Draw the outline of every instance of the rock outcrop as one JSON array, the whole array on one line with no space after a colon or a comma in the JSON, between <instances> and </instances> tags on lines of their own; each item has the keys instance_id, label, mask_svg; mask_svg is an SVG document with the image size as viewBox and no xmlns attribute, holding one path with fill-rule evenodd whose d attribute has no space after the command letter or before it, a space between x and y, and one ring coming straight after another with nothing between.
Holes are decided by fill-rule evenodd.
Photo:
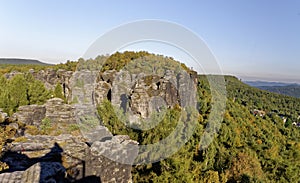
<instances>
[{"instance_id":1,"label":"rock outcrop","mask_svg":"<svg viewBox=\"0 0 300 183\"><path fill-rule=\"evenodd\" d=\"M42 135L30 135L25 133L21 142L7 143L1 160L9 165L9 171L0 174L0 182L71 182L82 181L113 182L131 182L131 167L139 152L139 147L137 142L130 140L128 136L118 135L114 136L101 122L96 109L96 105L100 104L104 99L108 99L115 106L129 114L130 121L135 123L142 119L149 118L153 112L160 113L163 108L170 108L178 105L182 107L196 106L196 89L197 79L193 73L181 72L176 73L169 70L160 75L148 75L144 73L131 73L127 71L108 70L103 73L95 71L82 70L76 72L48 69L36 72L33 70L29 71L35 78L44 82L47 88L53 90L57 83L61 84L68 104L65 104L63 100L58 98L52 98L43 105L31 105L19 107L18 112L13 115L12 121L22 122L26 124L40 127L44 119L49 119L52 125L62 132L59 136ZM81 134L76 136L67 133L66 126L76 124L80 129ZM18 123L11 123L12 127L18 130ZM0 118L7 118L4 113L0 111Z\"/></svg>"},{"instance_id":2,"label":"rock outcrop","mask_svg":"<svg viewBox=\"0 0 300 183\"><path fill-rule=\"evenodd\" d=\"M41 125L42 120L47 118L51 120L52 123L58 124L58 126L62 124L74 124L76 123L75 114L75 109L72 105L66 104L65 104L63 100L59 98L52 98L47 101L46 104L42 105L32 105L20 106L15 114L13 114L13 118L17 119L19 121L29 125L34 125L38 127Z\"/></svg>"},{"instance_id":3,"label":"rock outcrop","mask_svg":"<svg viewBox=\"0 0 300 183\"><path fill-rule=\"evenodd\" d=\"M46 88L50 90L54 90L55 86L58 84L60 84L61 85L63 89L63 93L66 99L70 99L71 95L70 78L72 77L73 73L72 71L66 71L61 69L57 70L51 69L45 69L47 70L42 70L35 72L37 71L31 70L29 71L33 76L36 79L42 81L45 85Z\"/></svg>"},{"instance_id":4,"label":"rock outcrop","mask_svg":"<svg viewBox=\"0 0 300 183\"><path fill-rule=\"evenodd\" d=\"M42 120L45 118L46 110L45 105L27 105L25 106L21 106L18 108L18 112L16 112L13 116L14 119L27 124L30 125L40 126Z\"/></svg>"},{"instance_id":5,"label":"rock outcrop","mask_svg":"<svg viewBox=\"0 0 300 183\"><path fill-rule=\"evenodd\" d=\"M135 141L130 140L128 136L116 136L109 139L104 139L94 142L92 146L90 147L85 143L83 138L70 135L49 136L43 135L38 135L34 136L26 135L26 142L14 142L6 146L6 152L2 158L2 161L8 164L10 168L8 171L12 173L4 173L0 174L0 182L20 182L26 182L37 183L43 180L53 180L53 182L73 182L81 180L87 180L90 178L97 179L102 182L131 182L131 165L118 162L118 160L111 159L107 153L120 156L119 160L133 161L138 152L137 149L130 149L134 151L124 151L124 145L136 145Z\"/></svg>"},{"instance_id":6,"label":"rock outcrop","mask_svg":"<svg viewBox=\"0 0 300 183\"><path fill-rule=\"evenodd\" d=\"M196 106L196 89L197 79L194 74L189 74L186 72L180 72L176 73L167 69L163 75L147 75L143 73L136 74L120 70L122 71L108 71L101 73L97 79L95 90L95 95L94 100L96 104L100 104L105 99L110 100L114 106L118 106L125 112L129 113L132 117L132 119L141 118L147 118L154 112L159 112L164 107L166 108L174 106L177 104L183 107L192 106Z\"/></svg>"}]
</instances>

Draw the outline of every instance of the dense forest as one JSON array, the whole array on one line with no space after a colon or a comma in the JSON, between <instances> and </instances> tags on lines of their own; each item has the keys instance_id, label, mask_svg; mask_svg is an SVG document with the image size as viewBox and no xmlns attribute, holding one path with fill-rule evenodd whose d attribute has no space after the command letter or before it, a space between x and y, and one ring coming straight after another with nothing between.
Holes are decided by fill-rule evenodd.
<instances>
[{"instance_id":1,"label":"dense forest","mask_svg":"<svg viewBox=\"0 0 300 183\"><path fill-rule=\"evenodd\" d=\"M225 76L227 92L227 101L225 114L219 131L208 148L200 150L199 145L201 138L206 127L211 108L211 92L206 75L199 75L197 86L198 95L197 101L199 105L196 129L191 139L176 153L170 157L157 163L133 166L133 182L263 182L300 182L300 129L293 125L292 122L298 122L300 113L300 99L281 95L265 91L246 85L233 76ZM27 73L29 69L41 70L49 67L55 69L75 70L78 63L82 63L76 69L84 69L97 68L97 63L101 63L106 60L105 67L101 67L102 71L113 69L119 70L124 66L136 58L152 55L146 52L127 52L125 53L117 53L109 57L101 56L86 62L82 58L75 62L69 61L65 64L60 64L53 66L19 65L0 65L0 108L11 114L16 111L19 106L31 104L42 104L52 95L59 97L62 89L58 87L53 91L47 90L40 81L33 79L29 74L17 75L8 80L3 74L15 71ZM99 115L104 123L113 134L126 134L141 144L150 144L166 137L173 130L181 110L179 105L169 109L162 121L156 128L145 131L134 130L126 127L117 117L110 101L106 100L97 107ZM8 133L2 125L1 130L2 143L4 143ZM261 111L261 115L256 115L255 111ZM186 65L181 66L190 72ZM287 119L284 124L283 118Z\"/></svg>"}]
</instances>

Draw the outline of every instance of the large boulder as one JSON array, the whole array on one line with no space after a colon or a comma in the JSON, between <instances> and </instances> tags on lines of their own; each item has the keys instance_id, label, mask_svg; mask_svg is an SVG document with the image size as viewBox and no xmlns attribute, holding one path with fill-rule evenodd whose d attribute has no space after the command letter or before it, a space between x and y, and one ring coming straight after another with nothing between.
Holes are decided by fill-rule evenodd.
<instances>
[{"instance_id":1,"label":"large boulder","mask_svg":"<svg viewBox=\"0 0 300 183\"><path fill-rule=\"evenodd\" d=\"M87 168L87 175L91 175L96 176L101 178L101 182L122 182L126 183L132 181L131 168L134 161L138 154L138 142L131 140L128 136L124 135L118 135L109 139L107 138L100 141L94 142L91 147L90 154L89 153L87 164L89 168Z\"/></svg>"}]
</instances>

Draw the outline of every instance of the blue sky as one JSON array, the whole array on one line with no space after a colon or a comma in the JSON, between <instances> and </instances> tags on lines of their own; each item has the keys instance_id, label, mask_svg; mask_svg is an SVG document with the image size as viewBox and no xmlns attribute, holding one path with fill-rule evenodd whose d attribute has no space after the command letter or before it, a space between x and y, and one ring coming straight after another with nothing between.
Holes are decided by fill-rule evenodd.
<instances>
[{"instance_id":1,"label":"blue sky","mask_svg":"<svg viewBox=\"0 0 300 183\"><path fill-rule=\"evenodd\" d=\"M67 60L76 60L83 55L89 46L100 36L118 25L133 21L145 19L154 19L171 21L186 27L194 32L205 41L216 57L224 73L236 75L244 79L259 79L281 81L300 82L300 1L255 0L241 1L237 0L221 1L179 1L165 0L139 1L135 0L127 1L86 1L66 0L62 1L56 0L47 1L31 0L20 0L8 1L0 0L0 57L34 58L51 63L65 62Z\"/></svg>"}]
</instances>

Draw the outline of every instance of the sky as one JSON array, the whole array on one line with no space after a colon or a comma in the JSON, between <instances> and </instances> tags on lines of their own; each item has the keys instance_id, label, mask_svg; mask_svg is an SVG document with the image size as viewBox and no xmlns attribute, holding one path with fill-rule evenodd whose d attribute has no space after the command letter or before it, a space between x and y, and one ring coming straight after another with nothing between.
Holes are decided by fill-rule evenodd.
<instances>
[{"instance_id":1,"label":"sky","mask_svg":"<svg viewBox=\"0 0 300 183\"><path fill-rule=\"evenodd\" d=\"M153 19L173 22L185 27L199 36L208 46L217 60L224 74L231 74L246 80L263 80L296 82L300 83L300 0L246 0L242 1L238 0L218 1L214 0L206 1L190 1L161 0L143 1L139 0L121 1L105 1L53 0L49 1L31 0L16 0L10 1L0 0L0 58L27 58L36 59L50 63L58 63L70 60L76 60L84 55L89 46L102 35L120 25L134 21L146 19ZM150 46L145 43L145 50L152 51ZM170 55L176 58L181 57L174 53Z\"/></svg>"}]
</instances>

